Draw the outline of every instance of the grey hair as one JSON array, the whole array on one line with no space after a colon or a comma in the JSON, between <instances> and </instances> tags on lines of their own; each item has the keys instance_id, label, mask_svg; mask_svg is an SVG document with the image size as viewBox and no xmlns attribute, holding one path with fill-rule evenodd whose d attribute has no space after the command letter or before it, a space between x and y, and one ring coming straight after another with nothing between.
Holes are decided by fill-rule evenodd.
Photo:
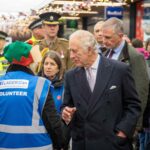
<instances>
[{"instance_id":1,"label":"grey hair","mask_svg":"<svg viewBox=\"0 0 150 150\"><path fill-rule=\"evenodd\" d=\"M95 50L96 50L96 43L97 45L95 38L93 34L88 31L84 30L78 30L76 31L70 35L69 40L71 40L75 38L78 40L80 45L85 51L88 50L89 46L90 47Z\"/></svg>"},{"instance_id":2,"label":"grey hair","mask_svg":"<svg viewBox=\"0 0 150 150\"><path fill-rule=\"evenodd\" d=\"M94 29L94 33L95 31L97 26L101 28L103 27L104 21L102 20L103 21L99 21L95 24Z\"/></svg>"},{"instance_id":3,"label":"grey hair","mask_svg":"<svg viewBox=\"0 0 150 150\"><path fill-rule=\"evenodd\" d=\"M110 18L104 22L103 27L104 28L112 28L115 34L116 32L117 34L120 33L124 33L123 25L123 21L115 17L111 17L113 18Z\"/></svg>"}]
</instances>

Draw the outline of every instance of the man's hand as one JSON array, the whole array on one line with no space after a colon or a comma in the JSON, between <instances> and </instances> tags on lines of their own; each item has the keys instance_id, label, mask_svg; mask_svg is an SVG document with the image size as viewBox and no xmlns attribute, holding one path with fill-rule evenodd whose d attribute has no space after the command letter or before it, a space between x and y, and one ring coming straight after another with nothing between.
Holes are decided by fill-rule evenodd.
<instances>
[{"instance_id":1,"label":"man's hand","mask_svg":"<svg viewBox=\"0 0 150 150\"><path fill-rule=\"evenodd\" d=\"M69 124L72 119L73 116L76 110L76 108L74 107L65 107L62 112L62 119L66 122L64 123Z\"/></svg>"},{"instance_id":2,"label":"man's hand","mask_svg":"<svg viewBox=\"0 0 150 150\"><path fill-rule=\"evenodd\" d=\"M118 131L116 135L119 137L124 138L126 138L127 137L124 132L120 131Z\"/></svg>"}]
</instances>

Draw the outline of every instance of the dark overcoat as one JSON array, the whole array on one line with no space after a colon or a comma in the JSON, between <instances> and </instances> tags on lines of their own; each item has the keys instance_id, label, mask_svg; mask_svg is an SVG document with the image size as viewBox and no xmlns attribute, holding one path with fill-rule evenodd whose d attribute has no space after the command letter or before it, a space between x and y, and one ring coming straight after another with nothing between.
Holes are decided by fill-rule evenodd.
<instances>
[{"instance_id":1,"label":"dark overcoat","mask_svg":"<svg viewBox=\"0 0 150 150\"><path fill-rule=\"evenodd\" d=\"M74 115L69 125L71 127L72 143L72 150L131 150L131 142L130 140L134 132L137 121L141 111L140 102L135 88L135 84L131 72L130 67L127 65L118 61L110 60L101 56L97 73L96 84L93 93L90 90L86 77L85 69L77 67L73 69L66 73L65 79L65 83L64 100L63 107L68 106L72 107L76 107L77 110ZM116 136L116 132L120 130L123 131L127 136L127 138L121 138Z\"/></svg>"}]
</instances>

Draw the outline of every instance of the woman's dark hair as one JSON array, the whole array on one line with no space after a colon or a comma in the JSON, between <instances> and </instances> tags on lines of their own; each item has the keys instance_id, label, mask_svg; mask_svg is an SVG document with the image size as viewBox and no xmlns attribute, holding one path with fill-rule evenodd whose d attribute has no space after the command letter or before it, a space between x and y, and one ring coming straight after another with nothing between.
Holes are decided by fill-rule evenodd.
<instances>
[{"instance_id":1,"label":"woman's dark hair","mask_svg":"<svg viewBox=\"0 0 150 150\"><path fill-rule=\"evenodd\" d=\"M148 49L148 45L150 45L150 38L148 38L145 43L145 49L147 50Z\"/></svg>"},{"instance_id":2,"label":"woman's dark hair","mask_svg":"<svg viewBox=\"0 0 150 150\"><path fill-rule=\"evenodd\" d=\"M64 70L61 58L59 54L59 53L56 52L52 50L50 51L48 51L44 56L42 59L41 67L40 71L41 69L41 75L44 76L45 76L44 71L44 66L43 68L45 60L47 57L48 57L54 60L58 66L59 72L57 74L58 78L61 79L63 78Z\"/></svg>"},{"instance_id":3,"label":"woman's dark hair","mask_svg":"<svg viewBox=\"0 0 150 150\"><path fill-rule=\"evenodd\" d=\"M143 48L143 41L139 39L132 39L132 43L131 41L133 47L136 48Z\"/></svg>"}]
</instances>

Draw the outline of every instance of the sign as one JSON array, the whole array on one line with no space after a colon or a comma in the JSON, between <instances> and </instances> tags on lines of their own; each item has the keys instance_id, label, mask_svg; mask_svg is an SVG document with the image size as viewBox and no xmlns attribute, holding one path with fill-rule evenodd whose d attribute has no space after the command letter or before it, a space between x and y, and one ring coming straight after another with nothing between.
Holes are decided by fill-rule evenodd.
<instances>
[{"instance_id":1,"label":"sign","mask_svg":"<svg viewBox=\"0 0 150 150\"><path fill-rule=\"evenodd\" d=\"M106 18L107 19L113 17L115 17L121 19L123 18L123 7L106 7L106 12L105 10Z\"/></svg>"}]
</instances>

